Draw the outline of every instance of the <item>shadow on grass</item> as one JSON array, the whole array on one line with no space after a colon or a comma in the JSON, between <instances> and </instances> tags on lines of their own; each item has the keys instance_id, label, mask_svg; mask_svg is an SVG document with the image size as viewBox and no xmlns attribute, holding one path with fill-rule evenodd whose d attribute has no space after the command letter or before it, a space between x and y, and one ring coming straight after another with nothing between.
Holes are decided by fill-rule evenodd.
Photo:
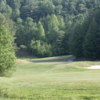
<instances>
[{"instance_id":1,"label":"shadow on grass","mask_svg":"<svg viewBox=\"0 0 100 100\"><path fill-rule=\"evenodd\" d=\"M73 62L75 59L76 58L71 55L67 56L62 56L54 57L42 58L31 60L30 61L30 62L39 63L54 62Z\"/></svg>"}]
</instances>

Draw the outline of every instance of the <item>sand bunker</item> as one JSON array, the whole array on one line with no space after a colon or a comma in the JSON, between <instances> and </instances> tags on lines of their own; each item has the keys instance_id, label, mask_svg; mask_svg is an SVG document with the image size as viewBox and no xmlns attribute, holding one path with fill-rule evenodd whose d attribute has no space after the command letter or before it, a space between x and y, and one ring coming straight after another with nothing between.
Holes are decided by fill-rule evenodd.
<instances>
[{"instance_id":1,"label":"sand bunker","mask_svg":"<svg viewBox=\"0 0 100 100\"><path fill-rule=\"evenodd\" d=\"M86 68L88 69L100 69L100 65L95 65L93 66Z\"/></svg>"}]
</instances>

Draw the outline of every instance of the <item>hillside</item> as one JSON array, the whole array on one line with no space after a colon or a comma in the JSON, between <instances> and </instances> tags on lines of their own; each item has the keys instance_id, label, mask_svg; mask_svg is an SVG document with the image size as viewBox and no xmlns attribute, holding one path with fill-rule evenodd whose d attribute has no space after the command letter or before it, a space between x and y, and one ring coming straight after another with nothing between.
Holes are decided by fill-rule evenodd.
<instances>
[{"instance_id":1,"label":"hillside","mask_svg":"<svg viewBox=\"0 0 100 100\"><path fill-rule=\"evenodd\" d=\"M94 57L99 54L92 55L93 57L91 57L91 52L87 57L86 55L88 54L83 54L89 51L90 52L86 46L87 40L83 38L88 38L87 35L88 31L89 31L91 35L91 37L93 33L90 31L95 31L99 29L99 27L93 26L96 27L94 30L88 30L91 25L93 23L99 25L98 21L99 23L100 16L94 16L100 13L95 9L99 9L100 4L100 0L0 0L0 23L2 24L10 30L10 34L14 35L17 51L16 53L18 57L21 57L26 55L31 56L45 57L54 56L68 55L69 54L74 55L77 57L82 57L94 59L99 59L99 57ZM89 21L95 19L99 19L95 20L90 23L91 22ZM96 41L97 40L95 36L94 36ZM98 47L94 49L98 49ZM83 49L87 49L86 51Z\"/></svg>"},{"instance_id":2,"label":"hillside","mask_svg":"<svg viewBox=\"0 0 100 100\"><path fill-rule=\"evenodd\" d=\"M100 0L0 0L0 100L100 100Z\"/></svg>"}]
</instances>

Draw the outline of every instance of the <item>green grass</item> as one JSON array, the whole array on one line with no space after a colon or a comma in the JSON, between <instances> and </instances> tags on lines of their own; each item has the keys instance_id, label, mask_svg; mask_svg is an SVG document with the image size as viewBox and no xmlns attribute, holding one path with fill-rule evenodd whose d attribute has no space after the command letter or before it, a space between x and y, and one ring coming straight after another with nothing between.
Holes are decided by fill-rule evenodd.
<instances>
[{"instance_id":1,"label":"green grass","mask_svg":"<svg viewBox=\"0 0 100 100\"><path fill-rule=\"evenodd\" d=\"M70 59L71 60L73 60L75 58L71 55L67 56L63 56L51 57L44 58L40 59L42 58L38 59L40 58L31 60L31 62L39 62L37 63L45 62L43 63L50 62L64 62Z\"/></svg>"},{"instance_id":2,"label":"green grass","mask_svg":"<svg viewBox=\"0 0 100 100\"><path fill-rule=\"evenodd\" d=\"M94 65L100 65L100 62L83 61L69 62L65 62L71 56L65 56L63 57L59 57L35 59L26 59L20 62L20 59L18 63L17 61L16 67L17 65L16 70L13 75L12 77L8 78L4 77L0 77L0 100L100 100L100 70L89 70L85 68Z\"/></svg>"}]
</instances>

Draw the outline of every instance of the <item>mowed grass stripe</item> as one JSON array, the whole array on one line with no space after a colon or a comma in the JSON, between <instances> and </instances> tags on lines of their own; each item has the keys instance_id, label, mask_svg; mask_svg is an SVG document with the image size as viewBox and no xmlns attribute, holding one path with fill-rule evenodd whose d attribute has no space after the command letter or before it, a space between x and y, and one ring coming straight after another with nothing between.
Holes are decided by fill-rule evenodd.
<instances>
[{"instance_id":1,"label":"mowed grass stripe","mask_svg":"<svg viewBox=\"0 0 100 100\"><path fill-rule=\"evenodd\" d=\"M0 100L100 100L100 70L90 70L85 68L94 65L100 65L100 63L98 60L97 62L85 61L67 62L69 60L65 58L69 58L71 57L67 57L63 56L65 57L61 57L62 60L62 58L65 60L60 62L62 63L56 63L56 62L60 60L56 60L60 57L55 57L56 61L55 63L50 62L47 63L43 62L42 63L38 62L33 62L36 60L34 59L21 59L21 63L20 60L20 58L16 65L17 68L12 77L8 78L4 77L0 77ZM55 59L53 58L47 58L47 60L50 59ZM46 60L46 58L43 58L43 61Z\"/></svg>"}]
</instances>

